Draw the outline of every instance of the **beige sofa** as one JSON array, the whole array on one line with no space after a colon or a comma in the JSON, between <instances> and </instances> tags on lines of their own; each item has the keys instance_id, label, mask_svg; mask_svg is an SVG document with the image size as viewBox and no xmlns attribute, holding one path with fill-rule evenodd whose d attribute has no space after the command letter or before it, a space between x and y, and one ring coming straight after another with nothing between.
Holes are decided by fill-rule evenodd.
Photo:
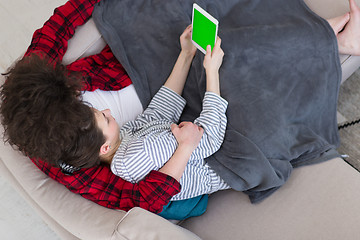
<instances>
[{"instance_id":1,"label":"beige sofa","mask_svg":"<svg viewBox=\"0 0 360 240\"><path fill-rule=\"evenodd\" d=\"M341 159L335 159L319 164L295 169L290 179L281 189L259 204L252 205L245 194L231 190L218 192L210 196L208 209L204 215L175 224L156 215L139 208L134 208L128 212L111 210L100 206L68 191L65 187L50 179L39 170L28 159L1 141L0 146L0 174L9 180L15 188L30 204L50 227L63 239L125 239L206 239L301 239L359 239L360 233L360 174ZM68 63L80 57L97 53L105 44L91 19L87 24L78 29L74 38L70 41L68 51L63 62ZM348 5L347 0L307 0L309 7L323 17L327 18L335 16L347 11ZM341 56L343 75L343 81L360 66L360 57L348 56ZM0 125L0 135L4 131Z\"/></svg>"}]
</instances>

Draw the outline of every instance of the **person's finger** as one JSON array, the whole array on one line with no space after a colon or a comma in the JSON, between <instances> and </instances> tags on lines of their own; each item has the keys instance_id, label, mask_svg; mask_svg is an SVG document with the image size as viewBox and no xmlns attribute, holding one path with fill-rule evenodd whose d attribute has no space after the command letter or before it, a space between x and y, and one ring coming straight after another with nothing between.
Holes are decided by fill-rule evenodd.
<instances>
[{"instance_id":1,"label":"person's finger","mask_svg":"<svg viewBox=\"0 0 360 240\"><path fill-rule=\"evenodd\" d=\"M222 39L219 37L218 36L216 43L217 48L221 49L219 48L221 48Z\"/></svg>"},{"instance_id":2,"label":"person's finger","mask_svg":"<svg viewBox=\"0 0 360 240\"><path fill-rule=\"evenodd\" d=\"M221 45L221 41L222 41L220 37L218 35L217 37L217 41L216 42L220 45Z\"/></svg>"},{"instance_id":3,"label":"person's finger","mask_svg":"<svg viewBox=\"0 0 360 240\"><path fill-rule=\"evenodd\" d=\"M218 37L217 38L215 45L213 49L213 52L218 52L221 48L221 39L222 38Z\"/></svg>"},{"instance_id":4,"label":"person's finger","mask_svg":"<svg viewBox=\"0 0 360 240\"><path fill-rule=\"evenodd\" d=\"M184 121L180 123L179 123L178 127L179 125L179 128L181 128L188 124L189 122Z\"/></svg>"},{"instance_id":5,"label":"person's finger","mask_svg":"<svg viewBox=\"0 0 360 240\"><path fill-rule=\"evenodd\" d=\"M189 34L191 33L192 29L192 25L189 25L185 30L186 33Z\"/></svg>"},{"instance_id":6,"label":"person's finger","mask_svg":"<svg viewBox=\"0 0 360 240\"><path fill-rule=\"evenodd\" d=\"M221 45L222 40L221 39L218 35L217 39L216 44L219 48Z\"/></svg>"},{"instance_id":7,"label":"person's finger","mask_svg":"<svg viewBox=\"0 0 360 240\"><path fill-rule=\"evenodd\" d=\"M201 132L202 130L203 132L203 128L200 126L196 124L194 125L198 128L196 129Z\"/></svg>"},{"instance_id":8,"label":"person's finger","mask_svg":"<svg viewBox=\"0 0 360 240\"><path fill-rule=\"evenodd\" d=\"M207 56L211 56L211 45L207 45L206 49L206 53L205 58Z\"/></svg>"},{"instance_id":9,"label":"person's finger","mask_svg":"<svg viewBox=\"0 0 360 240\"><path fill-rule=\"evenodd\" d=\"M188 26L187 26L181 35L180 38L185 38L189 35L191 28L190 30L191 25L190 25Z\"/></svg>"},{"instance_id":10,"label":"person's finger","mask_svg":"<svg viewBox=\"0 0 360 240\"><path fill-rule=\"evenodd\" d=\"M174 135L176 135L177 131L179 130L179 126L173 123L172 125L171 123L171 130Z\"/></svg>"},{"instance_id":11,"label":"person's finger","mask_svg":"<svg viewBox=\"0 0 360 240\"><path fill-rule=\"evenodd\" d=\"M199 127L199 130L202 135L204 133L204 129L201 127Z\"/></svg>"}]
</instances>

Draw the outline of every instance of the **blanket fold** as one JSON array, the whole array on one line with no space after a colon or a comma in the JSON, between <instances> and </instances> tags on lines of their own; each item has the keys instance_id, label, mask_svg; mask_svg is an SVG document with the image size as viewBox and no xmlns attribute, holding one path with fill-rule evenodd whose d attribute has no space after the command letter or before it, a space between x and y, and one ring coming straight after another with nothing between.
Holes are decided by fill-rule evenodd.
<instances>
[{"instance_id":1,"label":"blanket fold","mask_svg":"<svg viewBox=\"0 0 360 240\"><path fill-rule=\"evenodd\" d=\"M219 35L222 39L222 47L225 53L223 64L220 70L221 94L229 103L227 114L228 118L228 126L224 142L219 151L206 160L232 188L248 194L252 202L257 202L269 195L286 182L293 168L327 160L339 155L335 150L339 143L336 116L336 107L341 74L336 38L329 24L310 10L302 0L199 0L195 2L219 20ZM179 37L187 25L191 24L192 0L145 0L129 1L103 0L95 8L93 15L96 25L108 44L131 78L142 103L146 107L152 97L165 81L169 75L180 51ZM183 96L187 101L187 105L182 116L182 120L193 120L199 115L206 85L206 78L202 63L204 56L199 50L193 61L185 87Z\"/></svg>"}]
</instances>

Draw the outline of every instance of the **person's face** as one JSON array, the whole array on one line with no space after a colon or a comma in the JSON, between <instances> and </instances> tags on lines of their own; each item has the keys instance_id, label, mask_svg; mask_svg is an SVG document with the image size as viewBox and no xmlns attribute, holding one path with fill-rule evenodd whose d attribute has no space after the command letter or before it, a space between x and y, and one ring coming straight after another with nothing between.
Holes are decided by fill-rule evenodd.
<instances>
[{"instance_id":1,"label":"person's face","mask_svg":"<svg viewBox=\"0 0 360 240\"><path fill-rule=\"evenodd\" d=\"M112 150L115 151L119 141L120 141L119 136L119 127L115 119L113 118L109 109L106 109L102 111L96 110L98 109L93 109L94 112L97 125L102 131L106 139L106 141L104 145L100 151L100 154L105 154Z\"/></svg>"}]
</instances>

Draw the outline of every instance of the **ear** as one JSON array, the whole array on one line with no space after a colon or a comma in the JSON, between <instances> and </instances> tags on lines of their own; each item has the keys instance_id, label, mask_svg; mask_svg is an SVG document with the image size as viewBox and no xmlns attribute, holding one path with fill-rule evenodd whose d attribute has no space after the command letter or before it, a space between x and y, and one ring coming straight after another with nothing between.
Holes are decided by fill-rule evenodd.
<instances>
[{"instance_id":1,"label":"ear","mask_svg":"<svg viewBox=\"0 0 360 240\"><path fill-rule=\"evenodd\" d=\"M103 155L107 154L110 150L110 146L108 142L105 142L100 148L100 156Z\"/></svg>"}]
</instances>

